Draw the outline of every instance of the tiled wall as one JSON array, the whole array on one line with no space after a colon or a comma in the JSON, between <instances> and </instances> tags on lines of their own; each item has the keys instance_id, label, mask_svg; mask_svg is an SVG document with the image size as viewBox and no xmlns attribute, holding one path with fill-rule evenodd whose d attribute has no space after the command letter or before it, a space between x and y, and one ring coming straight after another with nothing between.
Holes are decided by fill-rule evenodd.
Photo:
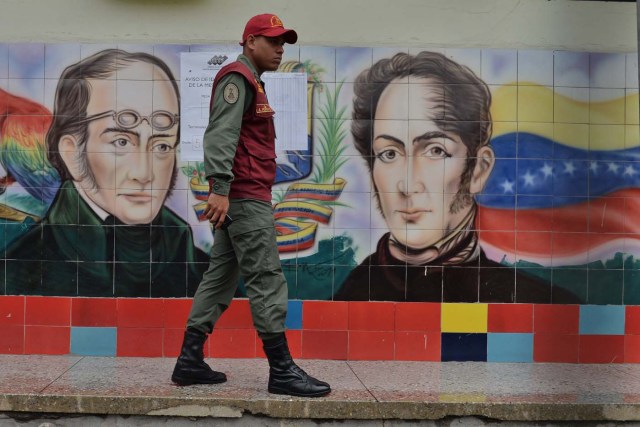
<instances>
[{"instance_id":1,"label":"tiled wall","mask_svg":"<svg viewBox=\"0 0 640 427\"><path fill-rule=\"evenodd\" d=\"M307 150L279 152L273 203L282 263L289 286L289 334L294 352L301 357L339 359L454 360L589 362L637 362L640 294L639 229L640 185L637 54L530 50L378 48L286 46L283 69L308 72L309 110ZM180 53L229 51L230 46L184 45L0 44L0 353L31 353L176 356L191 297L205 268L213 237L207 222L199 217L204 192L197 184L203 164L180 161L178 149L163 159L171 166L156 170L151 186L163 202L150 208L147 220L133 219L101 200L92 200L110 217L101 218L50 165L45 137L52 120L57 85L65 69L109 49L147 53L167 64L180 87ZM252 357L261 355L246 300L238 299L217 326L211 340L211 356ZM412 151L414 134L446 129L455 122L473 129L470 139L481 136L482 125L492 125L488 173L466 190L460 177L471 151L455 130L424 143L424 151ZM126 68L106 79L113 83L115 108L160 109L159 91L167 75L125 74ZM368 86L384 91L385 98L368 117L354 118L354 93L367 69L383 64L398 54L409 55L409 78L375 77ZM490 119L473 111L447 123L433 121L436 108L423 100L445 92L442 109L454 104L451 92L462 87L461 105L469 105L475 87L490 94ZM373 145L373 153L358 152L352 131L354 123L368 124L377 132L397 133L402 143ZM438 80L425 82L411 73L427 55L444 74ZM88 152L121 175L129 166L102 148ZM137 233L140 247L130 254L125 242ZM464 80L448 80L454 69L463 69ZM168 178L175 168L175 184L160 184L159 177ZM130 188L117 181L101 189ZM458 194L472 196L461 203Z\"/></svg>"},{"instance_id":2,"label":"tiled wall","mask_svg":"<svg viewBox=\"0 0 640 427\"><path fill-rule=\"evenodd\" d=\"M396 360L585 363L639 363L640 356L640 306L581 306L534 304L481 304L305 301L290 301L287 321L288 337L293 357L344 360ZM184 328L191 301L184 299L122 299L6 296L0 299L0 354L69 354L101 356L174 357L179 354ZM219 322L204 349L208 357L235 358L265 357L253 326L247 299L236 299Z\"/></svg>"}]
</instances>

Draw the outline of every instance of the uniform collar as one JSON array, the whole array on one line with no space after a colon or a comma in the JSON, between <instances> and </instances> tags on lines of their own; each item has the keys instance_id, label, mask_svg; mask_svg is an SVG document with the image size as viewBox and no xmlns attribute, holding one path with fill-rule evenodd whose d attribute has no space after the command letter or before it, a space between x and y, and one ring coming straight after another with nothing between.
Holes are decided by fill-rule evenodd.
<instances>
[{"instance_id":1,"label":"uniform collar","mask_svg":"<svg viewBox=\"0 0 640 427\"><path fill-rule=\"evenodd\" d=\"M256 69L249 59L249 58L242 54L240 54L237 59L238 61L242 63L249 68L249 69L253 74L258 81L260 81L260 75L258 74Z\"/></svg>"}]
</instances>

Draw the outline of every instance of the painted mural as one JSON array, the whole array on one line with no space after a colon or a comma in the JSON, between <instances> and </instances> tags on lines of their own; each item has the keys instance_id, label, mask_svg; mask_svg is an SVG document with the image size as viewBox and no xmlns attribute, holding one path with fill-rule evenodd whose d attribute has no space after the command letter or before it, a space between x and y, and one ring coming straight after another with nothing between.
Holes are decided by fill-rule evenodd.
<instances>
[{"instance_id":1,"label":"painted mural","mask_svg":"<svg viewBox=\"0 0 640 427\"><path fill-rule=\"evenodd\" d=\"M351 301L410 301L460 303L640 304L640 252L637 213L640 203L637 55L517 50L287 47L280 72L307 72L309 116L307 150L278 152L278 172L272 197L279 247L291 299ZM172 45L0 44L0 215L2 219L0 294L17 295L172 298L192 296L205 269L214 235L201 213L207 190L202 162L180 162L180 51L219 51L218 46Z\"/></svg>"}]
</instances>

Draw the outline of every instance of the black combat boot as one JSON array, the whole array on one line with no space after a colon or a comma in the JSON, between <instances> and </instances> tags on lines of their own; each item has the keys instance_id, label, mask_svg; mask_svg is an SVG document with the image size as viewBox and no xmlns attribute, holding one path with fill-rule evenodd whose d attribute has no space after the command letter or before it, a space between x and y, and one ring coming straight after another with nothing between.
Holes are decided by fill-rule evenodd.
<instances>
[{"instance_id":1,"label":"black combat boot","mask_svg":"<svg viewBox=\"0 0 640 427\"><path fill-rule=\"evenodd\" d=\"M193 328L188 328L185 333L180 356L178 358L171 378L173 382L181 386L196 384L213 384L222 383L227 380L226 374L212 370L204 360L203 346L207 338L207 335Z\"/></svg>"},{"instance_id":2,"label":"black combat boot","mask_svg":"<svg viewBox=\"0 0 640 427\"><path fill-rule=\"evenodd\" d=\"M328 383L318 380L310 376L292 360L284 332L281 335L275 338L267 340L263 340L263 347L268 359L270 368L268 387L269 393L306 397L319 397L330 393L331 389Z\"/></svg>"}]
</instances>

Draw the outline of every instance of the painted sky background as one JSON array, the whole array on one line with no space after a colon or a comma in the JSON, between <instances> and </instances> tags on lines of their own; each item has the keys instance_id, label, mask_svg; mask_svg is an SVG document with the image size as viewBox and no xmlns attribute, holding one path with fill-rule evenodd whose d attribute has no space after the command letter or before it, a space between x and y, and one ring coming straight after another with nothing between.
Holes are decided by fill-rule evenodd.
<instances>
[{"instance_id":1,"label":"painted sky background","mask_svg":"<svg viewBox=\"0 0 640 427\"><path fill-rule=\"evenodd\" d=\"M356 76L379 59L401 52L415 54L423 50L437 51L470 68L489 85L493 98L493 144L498 158L483 195L477 198L485 217L493 215L493 225L486 225L493 233L480 234L492 259L514 262L525 259L545 266L578 265L614 256L617 251L640 256L640 226L635 222L637 201L640 197L634 190L640 185L640 140L638 128L638 78L636 54L530 50L402 48L287 46L284 61L309 61L319 68L322 85L316 88L313 113L314 147L318 147L318 130L323 119L320 110L327 91L332 93L342 84L338 98L339 106L344 107L345 153L346 163L335 176L347 182L329 223L319 225L315 245L306 251L282 254L283 260L307 256L318 252L318 242L335 236L349 235L353 240L358 262L375 250L378 239L388 230L371 193L371 184L365 162L356 151L349 131L353 85ZM104 49L117 47L132 52L146 52L162 58L180 79L180 51L216 51L227 45L65 44L0 44L0 88L51 108L59 75L66 66ZM207 250L212 240L208 225L198 221L193 208L194 201L185 175L179 174L177 185L167 205L192 225L197 246ZM13 185L0 198L11 205L26 193L17 185ZM518 239L527 239L534 235L543 236L543 242L535 248L518 245ZM575 240L561 251L553 236ZM575 215L586 220L584 227L576 226ZM275 186L274 192L287 190L288 183ZM556 218L566 213L566 229Z\"/></svg>"}]
</instances>

